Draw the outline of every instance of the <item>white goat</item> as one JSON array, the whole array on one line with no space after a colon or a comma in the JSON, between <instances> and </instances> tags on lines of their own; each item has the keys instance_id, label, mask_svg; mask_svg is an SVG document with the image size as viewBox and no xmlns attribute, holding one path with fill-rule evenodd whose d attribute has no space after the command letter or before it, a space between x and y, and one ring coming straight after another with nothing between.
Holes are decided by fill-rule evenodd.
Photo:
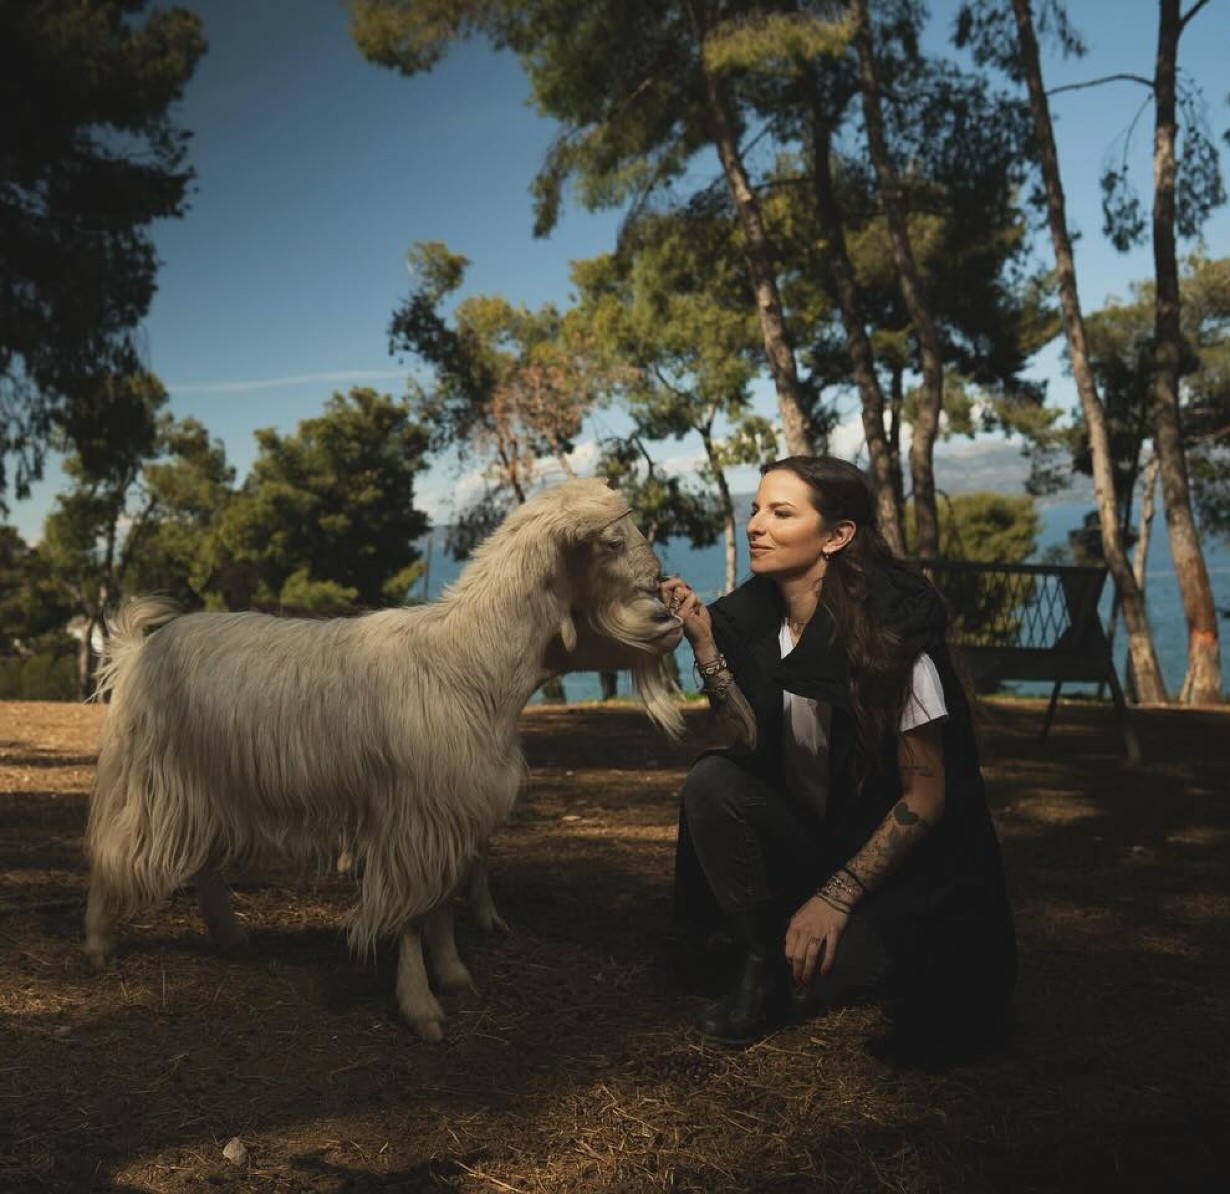
<instances>
[{"instance_id":1,"label":"white goat","mask_svg":"<svg viewBox=\"0 0 1230 1194\"><path fill-rule=\"evenodd\" d=\"M127 603L110 624L100 688L110 696L86 832L91 873L84 948L94 965L104 966L115 949L117 920L195 878L201 912L215 940L226 949L246 943L221 878L222 866L278 859L325 867L340 841L350 844L357 865L359 897L347 920L351 948L369 955L380 938L399 937L397 996L402 1015L429 1041L443 1037L445 1016L429 985L423 957L424 936L437 989L456 990L474 986L454 944L450 897L515 800L526 770L517 728L523 705L548 672L562 667L633 666L638 692L651 717L674 735L683 727L662 660L680 641L680 624L657 600L658 561L617 493L598 480L578 480L544 491L514 511L478 550L457 581L434 603L333 620L294 620L252 613L196 613L177 618L163 601ZM588 640L590 659L577 657L578 629Z\"/></svg>"}]
</instances>

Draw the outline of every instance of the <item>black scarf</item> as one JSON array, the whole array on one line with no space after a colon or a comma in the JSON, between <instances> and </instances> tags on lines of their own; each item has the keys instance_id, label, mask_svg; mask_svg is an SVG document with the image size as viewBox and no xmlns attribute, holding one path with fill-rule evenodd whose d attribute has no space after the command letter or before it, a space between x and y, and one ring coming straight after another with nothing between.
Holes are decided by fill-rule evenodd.
<instances>
[{"instance_id":1,"label":"black scarf","mask_svg":"<svg viewBox=\"0 0 1230 1194\"><path fill-rule=\"evenodd\" d=\"M942 643L947 625L947 614L936 590L915 572L903 566L886 569L876 575L870 595L872 623L902 638L904 654L913 659ZM772 668L770 678L786 691L850 710L850 663L829 609L822 603L802 633L795 649ZM770 579L755 576L710 607L727 638L733 633L741 642L730 651L741 659L771 638L775 645L786 610L780 592Z\"/></svg>"}]
</instances>

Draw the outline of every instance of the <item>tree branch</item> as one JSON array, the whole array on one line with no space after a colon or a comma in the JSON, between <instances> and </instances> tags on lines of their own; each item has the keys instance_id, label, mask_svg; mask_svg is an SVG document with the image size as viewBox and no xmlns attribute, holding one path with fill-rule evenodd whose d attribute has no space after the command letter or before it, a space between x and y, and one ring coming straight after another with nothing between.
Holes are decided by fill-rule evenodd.
<instances>
[{"instance_id":1,"label":"tree branch","mask_svg":"<svg viewBox=\"0 0 1230 1194\"><path fill-rule=\"evenodd\" d=\"M1208 0L1198 0L1186 15L1182 16L1179 23L1179 30L1180 36L1188 24L1208 2Z\"/></svg>"},{"instance_id":2,"label":"tree branch","mask_svg":"<svg viewBox=\"0 0 1230 1194\"><path fill-rule=\"evenodd\" d=\"M1046 93L1049 97L1065 92L1090 88L1116 81L1133 81L1143 85L1152 91L1155 85L1153 80L1141 75L1129 73L1117 73L1086 82L1063 85L1050 89ZM1200 3L1204 3L1208 0L1199 0Z\"/></svg>"}]
</instances>

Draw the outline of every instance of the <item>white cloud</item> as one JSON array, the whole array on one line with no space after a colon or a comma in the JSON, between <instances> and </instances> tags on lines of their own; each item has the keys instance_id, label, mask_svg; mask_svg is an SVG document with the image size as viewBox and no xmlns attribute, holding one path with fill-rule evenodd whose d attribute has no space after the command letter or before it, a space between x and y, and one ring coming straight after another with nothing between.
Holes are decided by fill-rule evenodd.
<instances>
[{"instance_id":1,"label":"white cloud","mask_svg":"<svg viewBox=\"0 0 1230 1194\"><path fill-rule=\"evenodd\" d=\"M174 394L215 393L223 394L244 393L321 382L348 382L352 383L403 378L407 375L405 370L339 370L261 379L250 379L213 382L181 382L165 383L168 391Z\"/></svg>"}]
</instances>

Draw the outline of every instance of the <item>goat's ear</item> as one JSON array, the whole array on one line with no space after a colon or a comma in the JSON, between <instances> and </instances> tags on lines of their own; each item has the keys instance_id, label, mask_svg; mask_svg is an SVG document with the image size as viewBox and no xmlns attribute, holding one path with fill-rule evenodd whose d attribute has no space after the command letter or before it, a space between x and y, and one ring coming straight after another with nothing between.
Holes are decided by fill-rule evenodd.
<instances>
[{"instance_id":1,"label":"goat's ear","mask_svg":"<svg viewBox=\"0 0 1230 1194\"><path fill-rule=\"evenodd\" d=\"M566 652L570 653L575 650L577 643L577 630L575 622L570 612L562 620L559 627L559 635Z\"/></svg>"}]
</instances>

